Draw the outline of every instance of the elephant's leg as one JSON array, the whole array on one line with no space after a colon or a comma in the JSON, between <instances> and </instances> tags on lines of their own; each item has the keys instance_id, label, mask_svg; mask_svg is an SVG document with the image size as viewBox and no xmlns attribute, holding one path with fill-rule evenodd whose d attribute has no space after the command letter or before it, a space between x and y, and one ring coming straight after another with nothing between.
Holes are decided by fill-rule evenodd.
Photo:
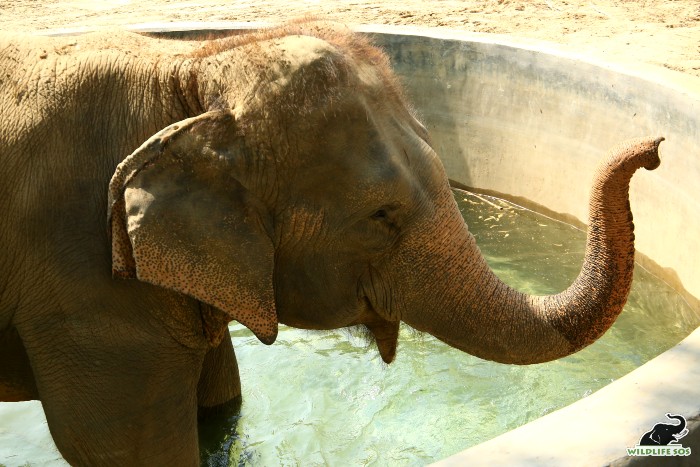
<instances>
[{"instance_id":1,"label":"elephant's leg","mask_svg":"<svg viewBox=\"0 0 700 467\"><path fill-rule=\"evenodd\" d=\"M224 412L228 413L236 412L240 409L241 397L241 386L238 367L234 351L230 337L227 335L216 348L210 350L205 357L197 389L197 395L200 418L205 418L211 414Z\"/></svg>"},{"instance_id":2,"label":"elephant's leg","mask_svg":"<svg viewBox=\"0 0 700 467\"><path fill-rule=\"evenodd\" d=\"M15 328L10 328L0 334L0 375L0 401L11 402L39 399L34 378L24 346Z\"/></svg>"},{"instance_id":3,"label":"elephant's leg","mask_svg":"<svg viewBox=\"0 0 700 467\"><path fill-rule=\"evenodd\" d=\"M127 320L101 320L84 314L76 319L47 320L26 330L20 330L30 358L51 434L60 452L71 465L90 466L139 466L143 465L192 466L199 465L196 388L205 351L189 349L178 343L164 330Z\"/></svg>"}]
</instances>

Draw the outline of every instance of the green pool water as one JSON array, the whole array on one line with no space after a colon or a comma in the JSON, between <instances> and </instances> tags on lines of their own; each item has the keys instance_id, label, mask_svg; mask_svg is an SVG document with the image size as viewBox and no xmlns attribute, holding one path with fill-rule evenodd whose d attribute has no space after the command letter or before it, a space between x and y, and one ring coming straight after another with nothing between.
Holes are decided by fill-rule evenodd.
<instances>
[{"instance_id":1,"label":"green pool water","mask_svg":"<svg viewBox=\"0 0 700 467\"><path fill-rule=\"evenodd\" d=\"M233 323L230 330L240 367L244 398L240 416L212 420L200 427L202 466L257 465L322 466L370 465L383 466L424 465L501 434L591 394L676 344L700 324L699 316L668 286L638 266L628 305L613 327L599 341L573 356L545 364L522 366L496 364L463 354L430 337L402 327L396 361L390 365L383 364L375 348L368 347L361 333L350 330L320 333L281 327L277 342L269 347L262 344L245 328ZM580 269L584 252L585 232L498 199L455 191L455 197L487 260L503 280L523 291L538 294L556 293L569 285ZM0 465L63 465L48 434L39 403L0 404Z\"/></svg>"}]
</instances>

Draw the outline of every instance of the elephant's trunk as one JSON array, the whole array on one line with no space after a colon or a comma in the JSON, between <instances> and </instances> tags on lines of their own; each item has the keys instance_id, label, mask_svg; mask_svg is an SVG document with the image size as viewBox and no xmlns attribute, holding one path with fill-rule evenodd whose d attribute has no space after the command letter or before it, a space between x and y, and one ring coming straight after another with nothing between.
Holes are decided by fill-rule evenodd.
<instances>
[{"instance_id":1,"label":"elephant's trunk","mask_svg":"<svg viewBox=\"0 0 700 467\"><path fill-rule=\"evenodd\" d=\"M659 164L658 147L663 138L653 140L633 140L613 149L596 173L590 203L589 226L585 259L579 276L567 290L553 296L529 296L514 290L497 278L487 265L461 218L449 213L438 215L445 236L440 241L440 264L421 265L421 259L430 262L428 253L407 260L417 267L427 270L418 276L431 280L414 284L407 290L405 321L420 330L429 332L450 345L480 357L506 363L528 364L552 360L566 356L594 342L610 327L623 308L630 289L634 264L634 228L628 199L630 178L638 168L655 169ZM415 300L422 301L420 310L407 302Z\"/></svg>"}]
</instances>

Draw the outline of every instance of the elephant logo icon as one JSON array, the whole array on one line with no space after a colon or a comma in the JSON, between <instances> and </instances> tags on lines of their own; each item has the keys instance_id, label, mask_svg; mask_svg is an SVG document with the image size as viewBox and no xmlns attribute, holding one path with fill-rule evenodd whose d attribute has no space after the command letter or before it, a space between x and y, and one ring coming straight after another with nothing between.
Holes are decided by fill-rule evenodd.
<instances>
[{"instance_id":1,"label":"elephant logo icon","mask_svg":"<svg viewBox=\"0 0 700 467\"><path fill-rule=\"evenodd\" d=\"M680 423L656 423L653 428L642 436L638 444L640 446L664 446L678 444L679 440L688 434L688 430L686 427L686 420L682 415L666 413L666 417L670 420L676 420Z\"/></svg>"}]
</instances>

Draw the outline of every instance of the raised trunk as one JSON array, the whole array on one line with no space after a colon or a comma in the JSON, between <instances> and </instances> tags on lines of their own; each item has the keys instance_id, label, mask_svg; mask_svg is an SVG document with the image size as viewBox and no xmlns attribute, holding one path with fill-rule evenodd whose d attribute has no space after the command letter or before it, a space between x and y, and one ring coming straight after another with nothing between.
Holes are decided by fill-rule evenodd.
<instances>
[{"instance_id":1,"label":"raised trunk","mask_svg":"<svg viewBox=\"0 0 700 467\"><path fill-rule=\"evenodd\" d=\"M432 265L427 286L415 285L428 300L422 303L423 310L416 310L412 303L403 319L416 328L430 333L452 346L482 358L507 363L527 364L548 361L566 356L594 342L612 325L624 306L630 289L634 264L634 228L628 199L630 178L640 166L650 170L659 166L658 147L663 138L630 141L613 149L596 173L590 203L589 226L585 259L581 272L572 285L561 293L549 296L528 296L512 289L493 274L464 225L458 226L454 215L439 215L442 225L449 234L441 242L441 265ZM416 299L420 295L408 292L409 299ZM413 260L427 259L427 254Z\"/></svg>"}]
</instances>

